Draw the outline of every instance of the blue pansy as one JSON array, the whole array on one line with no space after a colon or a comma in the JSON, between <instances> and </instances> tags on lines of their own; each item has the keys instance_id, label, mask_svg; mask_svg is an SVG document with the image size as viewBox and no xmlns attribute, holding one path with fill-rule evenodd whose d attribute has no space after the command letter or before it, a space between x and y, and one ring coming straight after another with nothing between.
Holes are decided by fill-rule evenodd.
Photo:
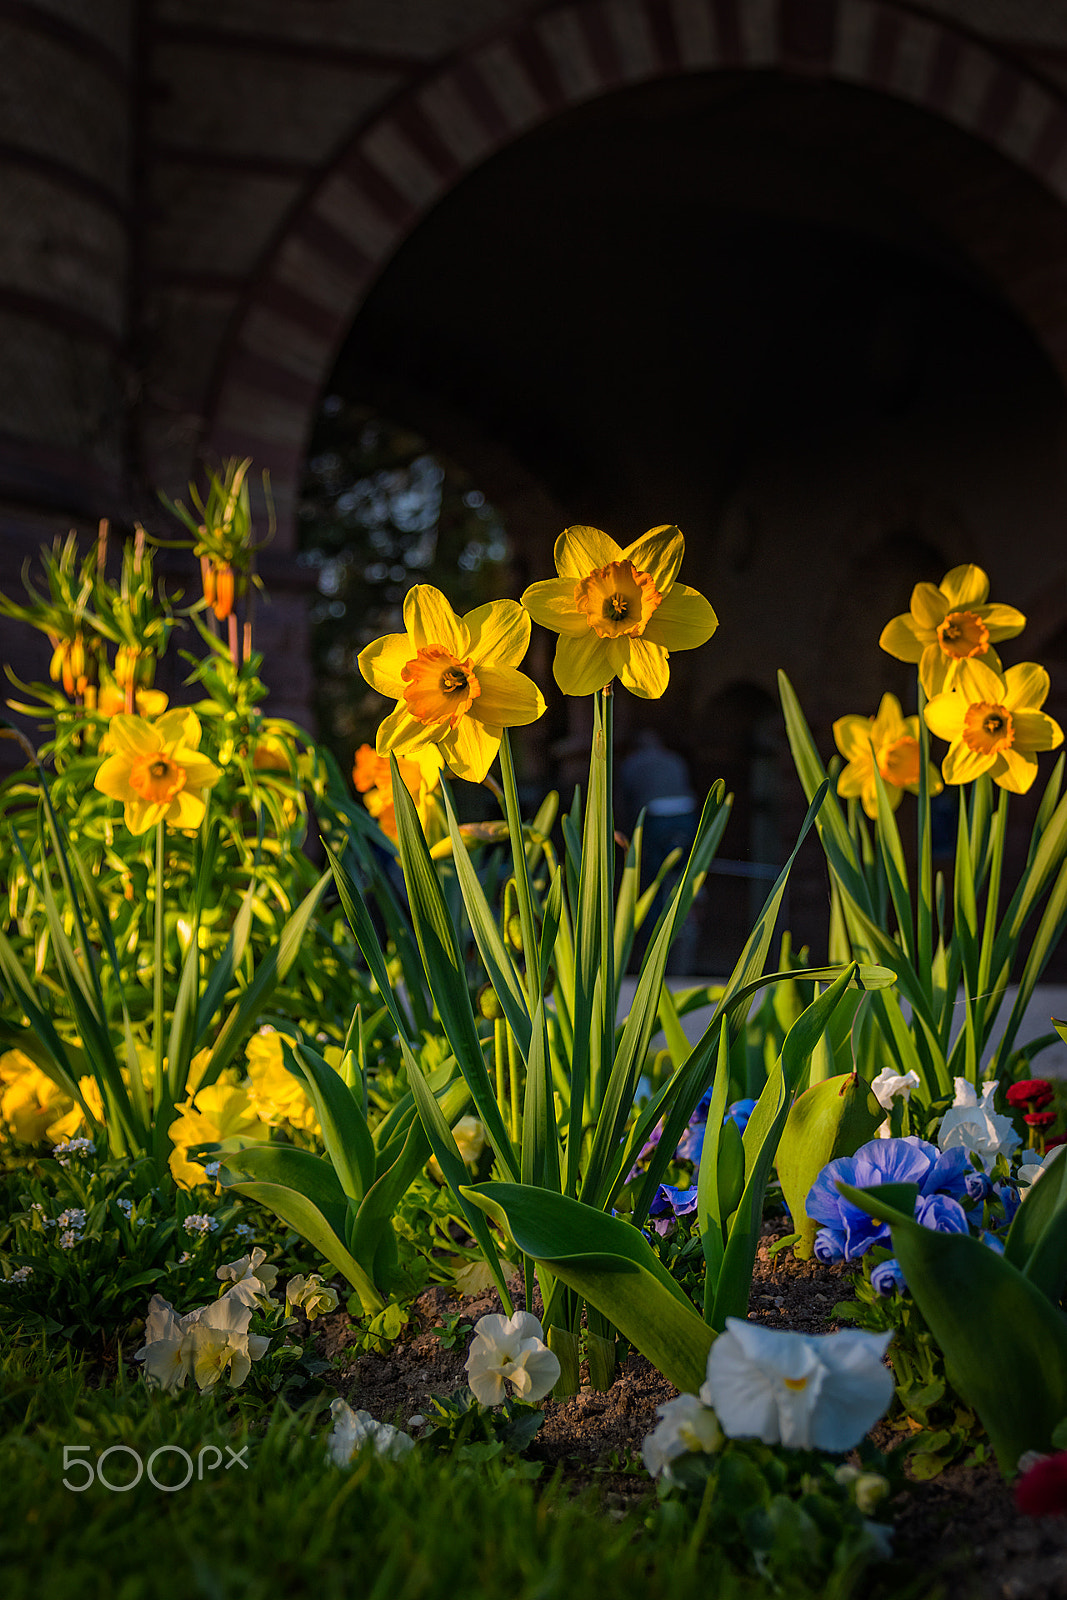
<instances>
[{"instance_id":1,"label":"blue pansy","mask_svg":"<svg viewBox=\"0 0 1067 1600\"><path fill-rule=\"evenodd\" d=\"M943 1152L938 1153L921 1185L921 1192L925 1196L937 1193L950 1195L958 1201L971 1192L969 1177L976 1175L967 1149L961 1146L955 1146Z\"/></svg>"},{"instance_id":2,"label":"blue pansy","mask_svg":"<svg viewBox=\"0 0 1067 1600\"><path fill-rule=\"evenodd\" d=\"M937 1159L938 1152L934 1146L914 1137L899 1139L875 1139L863 1146L851 1157L840 1157L823 1168L808 1194L805 1207L807 1215L832 1230L838 1238L845 1260L855 1259L874 1244L889 1241L889 1228L847 1200L836 1188L839 1180L859 1188L867 1188L886 1183L914 1183L921 1186Z\"/></svg>"},{"instance_id":3,"label":"blue pansy","mask_svg":"<svg viewBox=\"0 0 1067 1600\"><path fill-rule=\"evenodd\" d=\"M675 1159L698 1163L701 1157L706 1130L706 1118L698 1121L693 1117L677 1146L675 1153Z\"/></svg>"},{"instance_id":4,"label":"blue pansy","mask_svg":"<svg viewBox=\"0 0 1067 1600\"><path fill-rule=\"evenodd\" d=\"M966 1195L974 1202L981 1202L992 1196L994 1192L993 1183L987 1174L972 1168L965 1180Z\"/></svg>"},{"instance_id":5,"label":"blue pansy","mask_svg":"<svg viewBox=\"0 0 1067 1600\"><path fill-rule=\"evenodd\" d=\"M934 1231L965 1234L969 1232L967 1215L960 1203L948 1194L935 1193L927 1196L920 1196L916 1203L915 1216L919 1224Z\"/></svg>"},{"instance_id":6,"label":"blue pansy","mask_svg":"<svg viewBox=\"0 0 1067 1600\"><path fill-rule=\"evenodd\" d=\"M697 1210L697 1187L681 1188L663 1184L659 1186L649 1209L649 1218L653 1226L659 1234L665 1235L671 1232L678 1218L690 1215Z\"/></svg>"},{"instance_id":7,"label":"blue pansy","mask_svg":"<svg viewBox=\"0 0 1067 1600\"><path fill-rule=\"evenodd\" d=\"M832 1229L825 1227L816 1232L813 1247L815 1258L826 1265L844 1260L843 1242L840 1235Z\"/></svg>"},{"instance_id":8,"label":"blue pansy","mask_svg":"<svg viewBox=\"0 0 1067 1600\"><path fill-rule=\"evenodd\" d=\"M894 1256L877 1263L871 1268L870 1279L872 1286L879 1295L887 1297L896 1291L906 1289L906 1283L898 1261Z\"/></svg>"},{"instance_id":9,"label":"blue pansy","mask_svg":"<svg viewBox=\"0 0 1067 1600\"><path fill-rule=\"evenodd\" d=\"M733 1121L741 1132L743 1133L757 1103L755 1099L743 1098L731 1104L725 1113L724 1121Z\"/></svg>"},{"instance_id":10,"label":"blue pansy","mask_svg":"<svg viewBox=\"0 0 1067 1600\"><path fill-rule=\"evenodd\" d=\"M988 1248L992 1249L996 1253L1003 1256L1005 1252L1005 1245L1003 1240L993 1233L985 1229L980 1235L981 1242Z\"/></svg>"}]
</instances>

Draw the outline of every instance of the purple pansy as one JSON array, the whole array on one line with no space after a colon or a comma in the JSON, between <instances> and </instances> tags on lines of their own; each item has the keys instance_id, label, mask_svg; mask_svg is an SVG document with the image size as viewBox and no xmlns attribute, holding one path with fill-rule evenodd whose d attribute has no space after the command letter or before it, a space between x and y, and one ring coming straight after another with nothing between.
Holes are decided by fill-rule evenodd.
<instances>
[{"instance_id":1,"label":"purple pansy","mask_svg":"<svg viewBox=\"0 0 1067 1600\"><path fill-rule=\"evenodd\" d=\"M872 1286L879 1295L887 1297L896 1291L906 1288L904 1276L896 1257L891 1257L878 1263L871 1268L870 1278Z\"/></svg>"},{"instance_id":2,"label":"purple pansy","mask_svg":"<svg viewBox=\"0 0 1067 1600\"><path fill-rule=\"evenodd\" d=\"M697 1208L697 1187L681 1188L663 1184L659 1186L649 1209L649 1219L652 1225L662 1237L673 1231L677 1219L693 1214Z\"/></svg>"}]
</instances>

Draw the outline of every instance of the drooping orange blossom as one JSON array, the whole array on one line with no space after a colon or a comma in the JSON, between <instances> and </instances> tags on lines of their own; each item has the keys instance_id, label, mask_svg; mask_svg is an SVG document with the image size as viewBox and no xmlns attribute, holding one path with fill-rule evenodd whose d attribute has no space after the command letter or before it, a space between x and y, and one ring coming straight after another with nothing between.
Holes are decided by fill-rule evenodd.
<instances>
[{"instance_id":1,"label":"drooping orange blossom","mask_svg":"<svg viewBox=\"0 0 1067 1600\"><path fill-rule=\"evenodd\" d=\"M616 678L631 692L643 698L661 698L669 681L668 652L694 648L709 640L719 623L711 604L697 591L676 581L684 552L684 537L675 526L656 527L624 549L603 531L582 525L567 528L554 546L558 577L533 584L523 594L522 603L536 621L560 634L553 665L555 679L565 694L579 697L600 690Z\"/></svg>"},{"instance_id":2,"label":"drooping orange blossom","mask_svg":"<svg viewBox=\"0 0 1067 1600\"><path fill-rule=\"evenodd\" d=\"M927 696L932 697L956 686L965 686L975 662L1000 673L1002 664L992 644L1019 635L1027 619L1015 607L988 603L989 579L983 570L972 563L950 569L937 587L931 583L918 583L912 591L910 611L890 620L879 639L880 646L895 658L919 664L920 681Z\"/></svg>"},{"instance_id":3,"label":"drooping orange blossom","mask_svg":"<svg viewBox=\"0 0 1067 1600\"><path fill-rule=\"evenodd\" d=\"M1002 676L976 661L961 688L933 697L925 708L925 719L931 732L951 745L941 767L946 784L961 785L987 772L1000 787L1015 793L1027 793L1037 775L1037 753L1057 747L1064 738L1059 724L1040 709L1050 691L1049 673L1037 663L1023 663L1009 668Z\"/></svg>"},{"instance_id":4,"label":"drooping orange blossom","mask_svg":"<svg viewBox=\"0 0 1067 1600\"><path fill-rule=\"evenodd\" d=\"M433 843L444 832L444 819L437 793L442 759L436 744L419 747L407 756L399 757L397 762L401 778L413 800L424 832ZM365 744L356 749L352 776L355 789L362 795L365 807L387 836L396 841L397 830L393 796L392 773L388 758L378 755L373 746Z\"/></svg>"},{"instance_id":5,"label":"drooping orange blossom","mask_svg":"<svg viewBox=\"0 0 1067 1600\"><path fill-rule=\"evenodd\" d=\"M117 714L111 718L106 736L110 752L96 773L93 785L106 796L124 803L124 822L133 835L142 835L162 820L184 829L198 828L207 810L203 795L222 776L219 768L199 752L201 725L193 711L177 709L152 722L132 714Z\"/></svg>"},{"instance_id":6,"label":"drooping orange blossom","mask_svg":"<svg viewBox=\"0 0 1067 1600\"><path fill-rule=\"evenodd\" d=\"M440 591L426 584L411 588L404 601L405 632L384 636L360 652L359 665L364 678L379 692L397 701L379 728L375 747L379 755L409 755L428 745L437 745L442 760L462 779L481 783L497 754L504 728L532 723L544 713L546 703L532 680L516 669L529 647L530 618L517 602L505 599L488 603L460 618Z\"/></svg>"},{"instance_id":7,"label":"drooping orange blossom","mask_svg":"<svg viewBox=\"0 0 1067 1600\"><path fill-rule=\"evenodd\" d=\"M899 699L887 692L882 698L877 715L873 719L851 714L835 721L833 731L838 750L848 763L838 776L837 793L844 798L859 798L867 815L873 819L877 816L876 766L885 784L888 802L894 811L899 805L904 791L918 793L920 778L919 716L903 717ZM936 767L928 766L929 793L938 794L943 786Z\"/></svg>"}]
</instances>

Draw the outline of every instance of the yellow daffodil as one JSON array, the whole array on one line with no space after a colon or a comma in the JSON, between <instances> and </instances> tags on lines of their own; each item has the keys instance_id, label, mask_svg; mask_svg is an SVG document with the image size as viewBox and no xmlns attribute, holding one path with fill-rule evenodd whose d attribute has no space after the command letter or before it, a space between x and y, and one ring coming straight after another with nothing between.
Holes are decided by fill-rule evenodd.
<instances>
[{"instance_id":1,"label":"yellow daffodil","mask_svg":"<svg viewBox=\"0 0 1067 1600\"><path fill-rule=\"evenodd\" d=\"M554 661L554 677L565 694L579 696L601 690L617 676L624 687L642 698L660 698L669 681L668 652L694 648L708 641L719 624L713 608L701 593L675 581L684 553L684 537L675 526L656 527L624 549L599 529L576 525L564 531L554 549L558 577L533 584L522 596L522 602L536 621L560 634Z\"/></svg>"},{"instance_id":2,"label":"yellow daffodil","mask_svg":"<svg viewBox=\"0 0 1067 1600\"><path fill-rule=\"evenodd\" d=\"M111 752L98 771L93 785L107 797L124 802L124 822L133 835L141 835L163 820L184 829L195 829L203 819L207 807L201 793L215 784L221 775L219 767L198 752L201 730L199 719L189 710L172 710L153 723L135 715L119 714L111 718L107 736Z\"/></svg>"},{"instance_id":3,"label":"yellow daffodil","mask_svg":"<svg viewBox=\"0 0 1067 1600\"><path fill-rule=\"evenodd\" d=\"M69 1113L73 1101L22 1051L16 1048L0 1054L0 1139L7 1128L18 1143L30 1145L38 1143L63 1115ZM77 1108L77 1120L81 1121L81 1110Z\"/></svg>"},{"instance_id":4,"label":"yellow daffodil","mask_svg":"<svg viewBox=\"0 0 1067 1600\"><path fill-rule=\"evenodd\" d=\"M919 664L920 681L929 698L967 683L974 663L1001 672L1001 663L992 643L1017 636L1026 624L1025 616L1012 606L987 603L990 582L984 570L970 563L951 569L937 586L927 582L916 585L912 594L910 611L895 618L883 629L879 643L884 650L899 659Z\"/></svg>"},{"instance_id":5,"label":"yellow daffodil","mask_svg":"<svg viewBox=\"0 0 1067 1600\"><path fill-rule=\"evenodd\" d=\"M398 702L377 731L377 754L411 755L429 745L437 746L444 761L462 779L481 783L497 753L504 727L530 724L542 715L546 705L534 682L516 669L529 647L530 618L517 602L502 599L480 607L460 619L442 593L429 585L418 585L409 590L404 603L405 633L386 635L363 650L358 659L361 672L374 689Z\"/></svg>"},{"instance_id":6,"label":"yellow daffodil","mask_svg":"<svg viewBox=\"0 0 1067 1600\"><path fill-rule=\"evenodd\" d=\"M124 687L115 681L101 683L95 694L95 708L100 714L110 718L125 712L126 696ZM140 717L151 718L160 717L167 708L168 697L164 692L148 688L137 688L134 693L135 711ZM85 703L89 703L88 692Z\"/></svg>"},{"instance_id":7,"label":"yellow daffodil","mask_svg":"<svg viewBox=\"0 0 1067 1600\"><path fill-rule=\"evenodd\" d=\"M876 767L886 786L887 798L892 809L898 808L905 788L912 793L918 793L920 774L919 720L917 716L903 717L900 703L894 695L886 692L874 719L852 714L837 720L832 727L837 748L848 764L838 776L837 793L846 798L860 798L867 816L877 817ZM935 767L929 765L929 793L938 794L943 786Z\"/></svg>"},{"instance_id":8,"label":"yellow daffodil","mask_svg":"<svg viewBox=\"0 0 1067 1600\"><path fill-rule=\"evenodd\" d=\"M987 771L1000 787L1016 793L1026 793L1037 775L1037 752L1055 748L1064 740L1061 726L1040 709L1049 693L1050 681L1046 670L1033 662L1010 667L1002 677L980 663L972 663L969 679L957 691L934 696L925 709L926 722L933 733L951 745L941 767L946 784L960 785Z\"/></svg>"},{"instance_id":9,"label":"yellow daffodil","mask_svg":"<svg viewBox=\"0 0 1067 1600\"><path fill-rule=\"evenodd\" d=\"M438 745L426 745L397 760L401 778L412 797L424 832L432 843L440 838L445 831L443 814L438 794L441 760ZM365 744L356 750L352 776L355 788L363 797L363 804L389 838L397 839L397 831L393 797L391 768L388 759L378 755L371 745Z\"/></svg>"},{"instance_id":10,"label":"yellow daffodil","mask_svg":"<svg viewBox=\"0 0 1067 1600\"><path fill-rule=\"evenodd\" d=\"M215 1083L199 1090L193 1098L185 1100L177 1109L178 1113L168 1131L173 1148L169 1160L170 1173L179 1187L188 1188L210 1181L202 1165L188 1158L188 1149L199 1145L219 1143L226 1139L240 1136L252 1142L265 1141L269 1136L268 1129L261 1121L248 1089L221 1079Z\"/></svg>"}]
</instances>

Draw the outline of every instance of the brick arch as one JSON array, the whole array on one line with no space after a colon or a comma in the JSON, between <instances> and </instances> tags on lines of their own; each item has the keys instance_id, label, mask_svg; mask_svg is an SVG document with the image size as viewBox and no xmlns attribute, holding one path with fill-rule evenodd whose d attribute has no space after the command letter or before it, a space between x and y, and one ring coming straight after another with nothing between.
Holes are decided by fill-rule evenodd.
<instances>
[{"instance_id":1,"label":"brick arch","mask_svg":"<svg viewBox=\"0 0 1067 1600\"><path fill-rule=\"evenodd\" d=\"M465 176L499 150L564 111L619 89L676 74L714 70L769 69L876 90L934 114L995 149L1067 202L1067 101L1054 90L964 32L885 0L580 0L543 11L492 37L436 70L358 133L297 209L250 290L220 362L204 445L208 455L247 454L271 470L285 543L313 409L359 306L385 265L425 214ZM1051 359L1067 378L1067 329L1045 342ZM1027 317L1024 290L1016 306Z\"/></svg>"}]
</instances>

